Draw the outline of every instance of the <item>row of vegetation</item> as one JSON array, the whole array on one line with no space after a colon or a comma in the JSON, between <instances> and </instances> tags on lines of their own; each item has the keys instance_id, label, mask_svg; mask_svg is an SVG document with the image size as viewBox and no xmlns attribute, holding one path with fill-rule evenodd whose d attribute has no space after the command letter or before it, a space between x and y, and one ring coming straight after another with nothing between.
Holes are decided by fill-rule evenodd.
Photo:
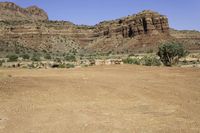
<instances>
[{"instance_id":1,"label":"row of vegetation","mask_svg":"<svg viewBox=\"0 0 200 133\"><path fill-rule=\"evenodd\" d=\"M54 68L74 68L75 66L75 65L70 63L64 64L66 63L60 63L58 64L51 64L53 65L50 67ZM32 62L32 64L27 65L29 66L24 66L24 68L38 68L42 67L42 64L39 62Z\"/></svg>"},{"instance_id":2,"label":"row of vegetation","mask_svg":"<svg viewBox=\"0 0 200 133\"><path fill-rule=\"evenodd\" d=\"M57 57L58 58L54 58L49 54L45 54L47 55L42 56L39 54L35 54L31 55L27 54L19 54L21 55L15 54L9 54L5 57L8 58L8 62L14 62L18 61L19 58L22 58L24 60L39 61L41 61L43 57L45 60L53 60L57 62L60 62L61 60L61 59ZM75 62L76 60L76 56L72 54L68 54L64 56L63 59L64 61Z\"/></svg>"},{"instance_id":3,"label":"row of vegetation","mask_svg":"<svg viewBox=\"0 0 200 133\"><path fill-rule=\"evenodd\" d=\"M134 58L130 57L127 58L122 61L126 64L134 64L138 65L153 66L160 66L161 65L161 61L155 56L153 55L149 55L151 56L144 56L144 57L140 59L135 57Z\"/></svg>"},{"instance_id":4,"label":"row of vegetation","mask_svg":"<svg viewBox=\"0 0 200 133\"><path fill-rule=\"evenodd\" d=\"M137 58L136 56L130 56L127 58L122 60L126 64L133 64L149 66L159 66L163 64L163 65L167 66L171 66L177 64L180 58L186 56L188 53L181 44L174 42L169 42L159 46L158 50L157 55L150 54L145 56L141 58ZM53 57L51 53L42 54L44 55L38 53L30 54L25 53L23 54L10 54L6 56L9 59L6 61L10 62L15 62L19 60L26 60L30 61L37 62L44 60L51 60L60 63L60 64L61 65L56 67L64 68L73 67L72 65L68 64L62 64L63 61L72 62L76 62L78 57L73 53L63 54L63 55L58 57L54 56ZM99 56L96 55L92 56L88 56L88 58L86 58L86 55L79 55L81 61L83 58L88 59L98 59ZM0 66L5 62L5 61L0 61ZM110 54L106 56L108 56L111 54L109 53Z\"/></svg>"},{"instance_id":5,"label":"row of vegetation","mask_svg":"<svg viewBox=\"0 0 200 133\"><path fill-rule=\"evenodd\" d=\"M141 59L137 58L133 58L129 57L128 58L123 60L124 63L129 64L145 65L148 66L159 66L163 63L165 66L169 66L176 65L181 57L188 55L188 51L186 51L182 45L178 43L174 42L169 42L160 46L158 51L157 56L152 56L154 55L149 56L145 56ZM159 58L156 57L158 56Z\"/></svg>"}]
</instances>

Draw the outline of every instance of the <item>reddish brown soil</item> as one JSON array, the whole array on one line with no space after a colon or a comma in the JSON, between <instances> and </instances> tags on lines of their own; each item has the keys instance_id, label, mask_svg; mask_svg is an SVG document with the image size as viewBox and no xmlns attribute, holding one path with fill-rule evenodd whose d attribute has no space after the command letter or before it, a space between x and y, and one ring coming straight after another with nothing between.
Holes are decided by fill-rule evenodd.
<instances>
[{"instance_id":1,"label":"reddish brown soil","mask_svg":"<svg viewBox=\"0 0 200 133\"><path fill-rule=\"evenodd\" d=\"M200 133L200 69L192 68L176 68L154 67L147 67L123 65L121 66L105 66L82 68L68 70L64 69L31 70L21 69L0 69L0 133L135 133Z\"/></svg>"}]
</instances>

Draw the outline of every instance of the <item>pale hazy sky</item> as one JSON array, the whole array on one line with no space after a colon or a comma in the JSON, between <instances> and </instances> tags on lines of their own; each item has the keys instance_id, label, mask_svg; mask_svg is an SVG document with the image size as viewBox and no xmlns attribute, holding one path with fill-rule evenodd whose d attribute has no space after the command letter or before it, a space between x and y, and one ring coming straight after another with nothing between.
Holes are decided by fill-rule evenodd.
<instances>
[{"instance_id":1,"label":"pale hazy sky","mask_svg":"<svg viewBox=\"0 0 200 133\"><path fill-rule=\"evenodd\" d=\"M131 15L146 9L149 9L160 12L162 14L168 16L171 28L182 29L186 29L191 30L195 29L200 31L200 0L6 0L9 1L14 2L20 6L25 7L33 5L37 5L39 7L44 9L48 13L50 20L63 20L70 21L76 24L82 24L93 25L99 23L100 21L107 20L116 19L120 17ZM1 2L4 0L0 0Z\"/></svg>"}]
</instances>

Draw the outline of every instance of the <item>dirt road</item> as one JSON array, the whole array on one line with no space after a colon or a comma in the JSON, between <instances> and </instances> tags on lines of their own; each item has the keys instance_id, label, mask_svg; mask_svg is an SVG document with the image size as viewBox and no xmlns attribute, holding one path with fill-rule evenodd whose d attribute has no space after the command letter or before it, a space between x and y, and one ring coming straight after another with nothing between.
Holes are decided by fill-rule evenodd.
<instances>
[{"instance_id":1,"label":"dirt road","mask_svg":"<svg viewBox=\"0 0 200 133\"><path fill-rule=\"evenodd\" d=\"M200 133L200 69L190 68L176 68L154 67L148 67L123 65L121 66L104 66L83 68L71 69L70 70L62 69L33 70L19 69L0 69L0 133Z\"/></svg>"}]
</instances>

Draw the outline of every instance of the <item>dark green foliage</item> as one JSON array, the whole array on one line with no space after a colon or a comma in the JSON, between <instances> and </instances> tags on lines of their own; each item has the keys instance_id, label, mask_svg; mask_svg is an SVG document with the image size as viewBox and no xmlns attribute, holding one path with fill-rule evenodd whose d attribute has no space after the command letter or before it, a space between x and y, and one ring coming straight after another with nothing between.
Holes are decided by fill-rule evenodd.
<instances>
[{"instance_id":1,"label":"dark green foliage","mask_svg":"<svg viewBox=\"0 0 200 133\"><path fill-rule=\"evenodd\" d=\"M40 56L37 54L33 54L32 58L30 59L33 61L40 61Z\"/></svg>"},{"instance_id":2,"label":"dark green foliage","mask_svg":"<svg viewBox=\"0 0 200 133\"><path fill-rule=\"evenodd\" d=\"M11 55L7 55L6 58L8 58L9 63L10 62L14 62L18 60L18 55L14 54L9 54Z\"/></svg>"},{"instance_id":3,"label":"dark green foliage","mask_svg":"<svg viewBox=\"0 0 200 133\"><path fill-rule=\"evenodd\" d=\"M61 59L57 57L57 58L54 59L55 62L57 62L61 63Z\"/></svg>"},{"instance_id":4,"label":"dark green foliage","mask_svg":"<svg viewBox=\"0 0 200 133\"><path fill-rule=\"evenodd\" d=\"M75 55L67 54L69 55L67 55L64 57L66 61L73 62L77 61L76 60L76 59Z\"/></svg>"},{"instance_id":5,"label":"dark green foliage","mask_svg":"<svg viewBox=\"0 0 200 133\"><path fill-rule=\"evenodd\" d=\"M139 65L142 64L140 65L151 66L160 66L161 64L160 60L155 57L157 56L145 56L141 59L137 58L131 58L129 57L123 60L124 63L127 64L135 64Z\"/></svg>"},{"instance_id":6,"label":"dark green foliage","mask_svg":"<svg viewBox=\"0 0 200 133\"><path fill-rule=\"evenodd\" d=\"M44 57L44 58L49 60L52 59L51 55L50 54L46 54Z\"/></svg>"},{"instance_id":7,"label":"dark green foliage","mask_svg":"<svg viewBox=\"0 0 200 133\"><path fill-rule=\"evenodd\" d=\"M74 68L76 66L73 64L66 64L66 68Z\"/></svg>"},{"instance_id":8,"label":"dark green foliage","mask_svg":"<svg viewBox=\"0 0 200 133\"><path fill-rule=\"evenodd\" d=\"M153 53L154 52L153 49L149 49L148 51L147 49L147 53Z\"/></svg>"},{"instance_id":9,"label":"dark green foliage","mask_svg":"<svg viewBox=\"0 0 200 133\"><path fill-rule=\"evenodd\" d=\"M158 53L157 53L160 58L160 59L163 63L166 66L172 66L174 64L178 63L178 60L182 57L186 56L188 53L181 44L174 42L167 42L169 43L162 44L159 48L159 49Z\"/></svg>"},{"instance_id":10,"label":"dark green foliage","mask_svg":"<svg viewBox=\"0 0 200 133\"><path fill-rule=\"evenodd\" d=\"M18 54L20 54L20 50L19 49L15 49L15 53Z\"/></svg>"},{"instance_id":11,"label":"dark green foliage","mask_svg":"<svg viewBox=\"0 0 200 133\"><path fill-rule=\"evenodd\" d=\"M139 65L140 63L140 59L136 58L132 58L128 57L129 58L123 59L123 62L126 64L135 64Z\"/></svg>"},{"instance_id":12,"label":"dark green foliage","mask_svg":"<svg viewBox=\"0 0 200 133\"><path fill-rule=\"evenodd\" d=\"M47 51L46 50L42 50L43 53L47 53Z\"/></svg>"},{"instance_id":13,"label":"dark green foliage","mask_svg":"<svg viewBox=\"0 0 200 133\"><path fill-rule=\"evenodd\" d=\"M106 56L109 56L114 52L110 51L107 53L106 52Z\"/></svg>"},{"instance_id":14,"label":"dark green foliage","mask_svg":"<svg viewBox=\"0 0 200 133\"><path fill-rule=\"evenodd\" d=\"M66 65L64 64L59 64L58 68L66 68Z\"/></svg>"},{"instance_id":15,"label":"dark green foliage","mask_svg":"<svg viewBox=\"0 0 200 133\"><path fill-rule=\"evenodd\" d=\"M73 64L71 64L67 63L69 64L60 64L59 63L58 68L74 68L76 66Z\"/></svg>"},{"instance_id":16,"label":"dark green foliage","mask_svg":"<svg viewBox=\"0 0 200 133\"><path fill-rule=\"evenodd\" d=\"M22 57L24 59L30 59L30 58L29 54L23 54L19 56Z\"/></svg>"},{"instance_id":17,"label":"dark green foliage","mask_svg":"<svg viewBox=\"0 0 200 133\"><path fill-rule=\"evenodd\" d=\"M161 64L160 60L158 59L154 56L144 56L141 60L141 64L147 66L160 66Z\"/></svg>"},{"instance_id":18,"label":"dark green foliage","mask_svg":"<svg viewBox=\"0 0 200 133\"><path fill-rule=\"evenodd\" d=\"M5 61L6 60L0 60L0 68L2 66Z\"/></svg>"}]
</instances>

